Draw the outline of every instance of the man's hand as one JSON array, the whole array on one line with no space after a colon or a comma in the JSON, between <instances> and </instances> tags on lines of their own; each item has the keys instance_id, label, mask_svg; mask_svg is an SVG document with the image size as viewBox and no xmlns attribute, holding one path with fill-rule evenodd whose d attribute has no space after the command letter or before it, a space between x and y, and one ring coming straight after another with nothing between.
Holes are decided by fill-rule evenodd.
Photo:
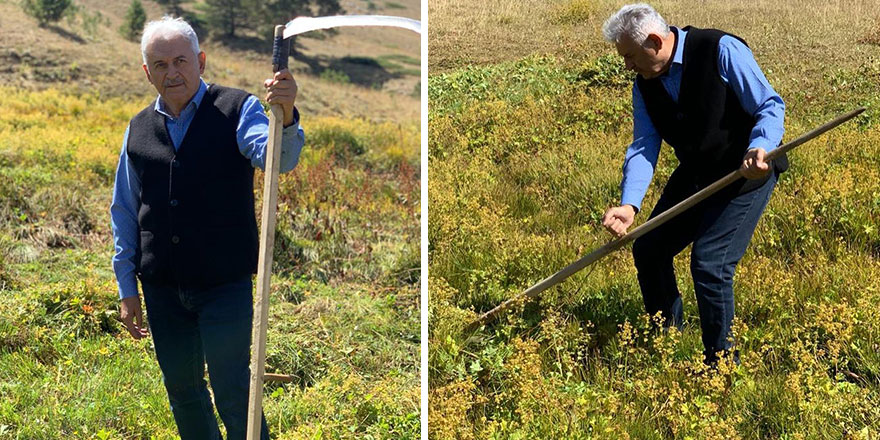
<instances>
[{"instance_id":1,"label":"man's hand","mask_svg":"<svg viewBox=\"0 0 880 440\"><path fill-rule=\"evenodd\" d=\"M284 126L289 126L293 124L294 120L294 106L298 88L295 80L288 69L284 69L275 73L273 78L264 81L264 87L267 89L266 100L269 104L281 104L284 115Z\"/></svg>"},{"instance_id":2,"label":"man's hand","mask_svg":"<svg viewBox=\"0 0 880 440\"><path fill-rule=\"evenodd\" d=\"M608 231L618 237L625 235L628 227L631 226L634 220L635 212L635 208L631 205L625 205L617 207L609 208L604 215L602 220L603 224Z\"/></svg>"},{"instance_id":3,"label":"man's hand","mask_svg":"<svg viewBox=\"0 0 880 440\"><path fill-rule=\"evenodd\" d=\"M763 160L766 153L764 149L758 148L748 150L744 157L740 170L741 174L748 179L757 179L765 176L770 169L769 164Z\"/></svg>"},{"instance_id":4,"label":"man's hand","mask_svg":"<svg viewBox=\"0 0 880 440\"><path fill-rule=\"evenodd\" d=\"M148 336L148 331L143 325L143 317L140 300L140 296L134 296L121 299L120 306L120 318L131 335L135 339L140 339Z\"/></svg>"}]
</instances>

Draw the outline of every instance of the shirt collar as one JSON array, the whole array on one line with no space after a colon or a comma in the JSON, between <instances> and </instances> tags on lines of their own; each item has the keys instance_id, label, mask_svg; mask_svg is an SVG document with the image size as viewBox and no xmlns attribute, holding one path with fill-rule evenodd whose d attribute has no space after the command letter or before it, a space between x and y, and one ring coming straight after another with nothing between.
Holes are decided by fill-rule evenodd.
<instances>
[{"instance_id":1,"label":"shirt collar","mask_svg":"<svg viewBox=\"0 0 880 440\"><path fill-rule=\"evenodd\" d=\"M684 45L687 33L688 32L670 25L671 30L676 33L676 39L673 57L673 64L683 64L683 59Z\"/></svg>"},{"instance_id":2,"label":"shirt collar","mask_svg":"<svg viewBox=\"0 0 880 440\"><path fill-rule=\"evenodd\" d=\"M191 106L198 108L206 92L208 87L204 80L200 78L200 83L199 88L196 93L190 101L184 108L181 113ZM160 95L157 99L154 108L154 110L167 117L174 118L174 117L166 108L165 104Z\"/></svg>"}]
</instances>

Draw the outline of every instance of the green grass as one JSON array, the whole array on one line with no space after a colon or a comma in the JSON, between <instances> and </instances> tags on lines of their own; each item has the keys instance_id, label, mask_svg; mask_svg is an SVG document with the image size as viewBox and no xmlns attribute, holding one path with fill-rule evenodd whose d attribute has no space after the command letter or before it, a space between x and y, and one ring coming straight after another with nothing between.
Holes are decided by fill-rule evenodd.
<instances>
[{"instance_id":1,"label":"green grass","mask_svg":"<svg viewBox=\"0 0 880 440\"><path fill-rule=\"evenodd\" d=\"M383 68L393 74L419 76L420 74L420 63L419 59L402 54L388 54L376 57L376 62Z\"/></svg>"},{"instance_id":2,"label":"green grass","mask_svg":"<svg viewBox=\"0 0 880 440\"><path fill-rule=\"evenodd\" d=\"M622 61L601 40L575 47L567 33L552 52L514 56L503 47L495 61L449 67L471 57L483 61L480 27L469 34L454 34L455 23L432 28L434 35L458 35L457 45L477 50L437 54L445 68L429 77L429 426L431 438L612 438L655 439L874 438L878 433L880 393L880 323L875 312L880 296L880 122L876 59L854 57L864 47L831 40L840 51L834 61L817 66L779 47L752 44L772 83L787 104L785 140L790 140L843 112L864 104L868 112L790 153L791 167L779 183L736 275L737 318L735 330L744 365L709 373L701 370L700 328L686 251L674 261L685 306L684 332L661 333L645 314L629 250L616 252L543 294L539 301L517 307L505 317L468 335L461 332L465 323L610 240L599 221L606 208L619 203L622 156L631 139L630 74L623 70ZM644 221L677 161L666 145L637 223ZM746 15L766 14L770 27L789 10L742 4ZM806 40L812 31L789 24L780 25ZM677 2L671 10L687 10L688 2ZM751 28L734 28L739 34L754 32Z\"/></svg>"},{"instance_id":3,"label":"green grass","mask_svg":"<svg viewBox=\"0 0 880 440\"><path fill-rule=\"evenodd\" d=\"M0 320L0 438L29 439L129 439L174 438L177 434L150 341L131 340L117 320L118 297L110 261L113 249L109 218L112 183L122 135L128 118L151 99L101 99L97 96L0 89ZM418 211L418 127L414 124L379 123L358 119L310 118L305 127L308 141L296 170L280 178L278 222L273 272L267 364L268 371L295 375L294 383L266 385L264 399L265 412L275 438L417 438L420 429L419 412ZM262 173L257 172L257 195L261 195Z\"/></svg>"},{"instance_id":4,"label":"green grass","mask_svg":"<svg viewBox=\"0 0 880 440\"><path fill-rule=\"evenodd\" d=\"M403 5L399 3L395 2L386 1L384 4L385 8L390 9L406 9L406 6Z\"/></svg>"}]
</instances>

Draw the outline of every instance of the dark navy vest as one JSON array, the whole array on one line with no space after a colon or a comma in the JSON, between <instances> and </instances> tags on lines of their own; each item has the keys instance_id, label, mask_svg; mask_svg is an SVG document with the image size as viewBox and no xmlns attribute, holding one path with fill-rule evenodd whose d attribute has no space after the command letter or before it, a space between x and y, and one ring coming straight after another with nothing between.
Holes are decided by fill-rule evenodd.
<instances>
[{"instance_id":1,"label":"dark navy vest","mask_svg":"<svg viewBox=\"0 0 880 440\"><path fill-rule=\"evenodd\" d=\"M743 109L734 91L722 81L718 67L718 46L722 36L729 35L746 44L741 38L713 29L699 29L688 26L683 30L688 32L684 47L681 83L678 102L674 102L658 78L646 79L639 75L636 80L650 118L662 139L672 146L680 164L679 173L684 175L700 189L739 168L749 144L749 135L755 125L756 119ZM760 186L770 178L769 174L765 178L752 180L742 179L734 184L725 192L742 193ZM773 165L777 172L784 172L788 167L787 157L783 155L775 160Z\"/></svg>"},{"instance_id":2,"label":"dark navy vest","mask_svg":"<svg viewBox=\"0 0 880 440\"><path fill-rule=\"evenodd\" d=\"M205 94L177 152L166 129L164 116L154 110L155 101L131 120L127 149L127 153L141 182L141 204L138 214L139 233L137 271L141 280L158 284L196 288L203 288L240 279L256 271L258 255L258 237L254 208L253 168L249 160L240 154L235 136L241 108L249 94L240 90L211 85Z\"/></svg>"}]
</instances>

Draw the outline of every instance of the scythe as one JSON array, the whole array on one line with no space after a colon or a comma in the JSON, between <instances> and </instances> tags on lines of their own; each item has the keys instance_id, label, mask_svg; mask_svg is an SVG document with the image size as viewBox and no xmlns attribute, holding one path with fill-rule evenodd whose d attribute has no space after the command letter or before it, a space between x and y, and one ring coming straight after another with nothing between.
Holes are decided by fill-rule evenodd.
<instances>
[{"instance_id":1,"label":"scythe","mask_svg":"<svg viewBox=\"0 0 880 440\"><path fill-rule=\"evenodd\" d=\"M617 250L666 222L742 177L740 170L735 170L655 217L635 228L625 235L607 243L599 248L575 261L552 275L542 280L481 315L475 320L464 326L462 333L469 334L513 308L518 303L535 299L544 291L560 283L575 273ZM864 111L866 107L861 107L841 115L830 121L767 153L764 160L768 162L802 144L850 120Z\"/></svg>"},{"instance_id":2,"label":"scythe","mask_svg":"<svg viewBox=\"0 0 880 440\"><path fill-rule=\"evenodd\" d=\"M276 104L270 107L269 136L266 157L258 269L256 290L258 295L255 305L251 356L247 435L247 440L255 440L260 438L262 406L262 386L264 381L272 380L290 382L291 376L265 373L266 340L272 259L273 255L278 188L280 149L283 125L283 111L280 105ZM287 68L290 49L290 37L314 30L348 26L385 26L398 27L421 33L421 23L416 20L401 17L370 15L349 15L351 16L298 17L284 25L275 26L273 50L273 73Z\"/></svg>"}]
</instances>

